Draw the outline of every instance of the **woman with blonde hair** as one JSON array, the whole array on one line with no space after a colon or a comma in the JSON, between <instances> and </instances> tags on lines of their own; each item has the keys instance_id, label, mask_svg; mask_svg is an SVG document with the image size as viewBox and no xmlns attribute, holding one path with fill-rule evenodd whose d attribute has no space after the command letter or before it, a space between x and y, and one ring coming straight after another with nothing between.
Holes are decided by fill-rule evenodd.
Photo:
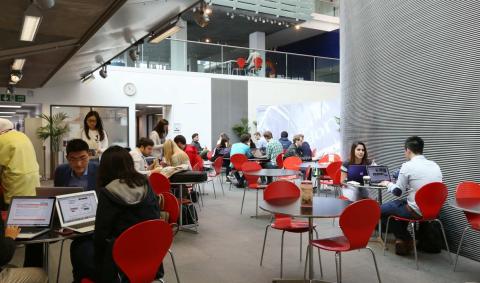
<instances>
[{"instance_id":1,"label":"woman with blonde hair","mask_svg":"<svg viewBox=\"0 0 480 283\"><path fill-rule=\"evenodd\" d=\"M162 165L165 169L169 167L174 167L175 169L186 170L192 170L188 155L181 149L179 148L173 140L170 139L165 141L163 145L163 163Z\"/></svg>"}]
</instances>

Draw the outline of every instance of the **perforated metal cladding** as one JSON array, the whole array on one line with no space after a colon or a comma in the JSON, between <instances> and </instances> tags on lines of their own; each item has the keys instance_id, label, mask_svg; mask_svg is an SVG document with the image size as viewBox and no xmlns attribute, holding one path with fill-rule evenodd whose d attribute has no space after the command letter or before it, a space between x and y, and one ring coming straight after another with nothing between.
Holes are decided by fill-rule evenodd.
<instances>
[{"instance_id":1,"label":"perforated metal cladding","mask_svg":"<svg viewBox=\"0 0 480 283\"><path fill-rule=\"evenodd\" d=\"M387 165L391 168L399 168L404 161L403 144L406 137L419 134L425 141L425 156L439 164L449 191L449 199L454 198L456 186L466 180L480 181L480 1L440 1L430 0L414 1L382 0L343 0L341 15L341 50L342 134L343 156L347 157L352 142L356 140L366 141L370 156L378 163ZM460 236L467 224L463 213L445 205L440 216L444 222L451 250L456 251ZM464 256L480 260L480 233L467 232L462 250ZM385 196L384 201L390 200L392 196Z\"/></svg>"}]
</instances>

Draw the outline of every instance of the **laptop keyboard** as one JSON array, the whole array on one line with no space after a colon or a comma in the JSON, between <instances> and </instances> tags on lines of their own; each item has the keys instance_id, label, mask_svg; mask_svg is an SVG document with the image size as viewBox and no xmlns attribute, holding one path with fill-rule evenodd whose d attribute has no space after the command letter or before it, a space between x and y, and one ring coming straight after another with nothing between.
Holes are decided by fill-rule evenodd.
<instances>
[{"instance_id":1,"label":"laptop keyboard","mask_svg":"<svg viewBox=\"0 0 480 283\"><path fill-rule=\"evenodd\" d=\"M95 225L95 221L92 221L88 222L75 225L68 226L74 229L80 229L86 227L93 226Z\"/></svg>"}]
</instances>

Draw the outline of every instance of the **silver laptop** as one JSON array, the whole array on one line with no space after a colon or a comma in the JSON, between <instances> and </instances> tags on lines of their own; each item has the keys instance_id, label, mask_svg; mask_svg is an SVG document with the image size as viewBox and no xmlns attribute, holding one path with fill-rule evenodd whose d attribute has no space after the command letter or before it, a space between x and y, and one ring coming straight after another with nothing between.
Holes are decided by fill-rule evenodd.
<instances>
[{"instance_id":1,"label":"silver laptop","mask_svg":"<svg viewBox=\"0 0 480 283\"><path fill-rule=\"evenodd\" d=\"M81 187L37 187L36 190L36 194L37 196L48 197L61 195L74 193L83 192L85 188Z\"/></svg>"},{"instance_id":2,"label":"silver laptop","mask_svg":"<svg viewBox=\"0 0 480 283\"><path fill-rule=\"evenodd\" d=\"M55 197L13 197L8 212L7 225L18 226L21 228L20 233L17 237L19 239L31 239L47 232L51 229L52 218L55 200Z\"/></svg>"},{"instance_id":3,"label":"silver laptop","mask_svg":"<svg viewBox=\"0 0 480 283\"><path fill-rule=\"evenodd\" d=\"M369 177L370 175L370 184L374 185L378 185L380 183L384 181L391 181L391 179L389 171L387 166L367 166L367 172Z\"/></svg>"},{"instance_id":4,"label":"silver laptop","mask_svg":"<svg viewBox=\"0 0 480 283\"><path fill-rule=\"evenodd\" d=\"M83 192L56 196L56 207L61 227L69 229L79 233L86 233L94 230L96 213L98 200L95 191L87 191Z\"/></svg>"}]
</instances>

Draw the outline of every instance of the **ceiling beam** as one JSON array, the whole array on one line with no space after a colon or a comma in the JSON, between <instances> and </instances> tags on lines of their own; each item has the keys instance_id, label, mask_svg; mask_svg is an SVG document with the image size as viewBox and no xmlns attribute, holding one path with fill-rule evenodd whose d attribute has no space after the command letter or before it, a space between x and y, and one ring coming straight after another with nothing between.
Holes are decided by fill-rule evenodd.
<instances>
[{"instance_id":1,"label":"ceiling beam","mask_svg":"<svg viewBox=\"0 0 480 283\"><path fill-rule=\"evenodd\" d=\"M0 60L5 60L26 57L43 53L55 51L60 49L74 47L78 46L76 38L75 39L67 40L61 41L42 44L27 46L28 47L11 48L13 49L0 50Z\"/></svg>"}]
</instances>

